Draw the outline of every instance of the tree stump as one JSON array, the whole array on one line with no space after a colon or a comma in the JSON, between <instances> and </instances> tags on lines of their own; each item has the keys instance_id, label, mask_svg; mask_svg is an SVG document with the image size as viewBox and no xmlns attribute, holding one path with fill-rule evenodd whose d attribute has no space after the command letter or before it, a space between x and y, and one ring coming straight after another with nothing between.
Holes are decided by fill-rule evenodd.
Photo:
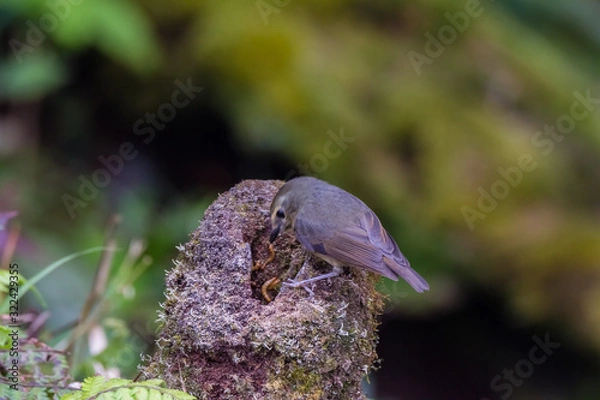
<instances>
[{"instance_id":1,"label":"tree stump","mask_svg":"<svg viewBox=\"0 0 600 400\"><path fill-rule=\"evenodd\" d=\"M199 227L191 235L191 240L178 248L180 253L166 279L166 299L160 313L161 326L156 351L142 371L145 377L164 379L169 387L184 390L202 399L364 399L360 384L377 359L376 353L378 317L382 310L382 296L374 289L378 276L366 271L348 268L342 276L314 283L312 296L307 290L283 287L279 293L275 290L268 292L274 300L267 302L260 291L263 283L272 277L293 278L300 269L302 279L330 271L330 266L307 253L290 233L283 235L275 241L275 259L262 270L251 271L253 264L269 257L268 238L270 231L269 205L283 181L246 180L220 196L206 211Z\"/></svg>"}]
</instances>

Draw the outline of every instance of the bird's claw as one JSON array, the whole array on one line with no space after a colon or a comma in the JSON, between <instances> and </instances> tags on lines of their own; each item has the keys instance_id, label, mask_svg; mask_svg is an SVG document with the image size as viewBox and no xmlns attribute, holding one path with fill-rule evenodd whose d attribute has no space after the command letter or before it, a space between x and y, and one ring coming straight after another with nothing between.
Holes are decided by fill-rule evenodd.
<instances>
[{"instance_id":1,"label":"bird's claw","mask_svg":"<svg viewBox=\"0 0 600 400\"><path fill-rule=\"evenodd\" d=\"M301 287L305 289L310 296L310 297L314 296L314 292L308 287L304 281L298 281L291 279L289 279L282 283L282 286L288 287L297 288Z\"/></svg>"}]
</instances>

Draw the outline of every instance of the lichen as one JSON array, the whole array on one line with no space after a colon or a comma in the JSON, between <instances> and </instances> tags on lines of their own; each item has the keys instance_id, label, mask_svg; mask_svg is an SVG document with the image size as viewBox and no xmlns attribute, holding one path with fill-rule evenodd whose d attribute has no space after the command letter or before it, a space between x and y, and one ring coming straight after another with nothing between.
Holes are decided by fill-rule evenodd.
<instances>
[{"instance_id":1,"label":"lichen","mask_svg":"<svg viewBox=\"0 0 600 400\"><path fill-rule=\"evenodd\" d=\"M294 276L299 269L304 276L315 276L329 270L329 266L306 253L290 234L281 236L275 243L275 259L265 269L251 272L253 262L268 257L269 213L270 202L283 182L251 180L240 183L219 197L206 211L200 226L192 234L189 242L179 247L180 252L166 278L166 296L159 318L162 322L156 351L142 371L147 378L164 379L170 387L182 389L202 399L365 399L359 385L377 359L376 353L378 317L382 310L382 296L374 289L377 277L366 271L349 268L342 276L314 283L312 297L306 290L284 287L277 293L272 291L273 301L268 304L261 296L260 287L269 277L278 276L283 280Z\"/></svg>"}]
</instances>

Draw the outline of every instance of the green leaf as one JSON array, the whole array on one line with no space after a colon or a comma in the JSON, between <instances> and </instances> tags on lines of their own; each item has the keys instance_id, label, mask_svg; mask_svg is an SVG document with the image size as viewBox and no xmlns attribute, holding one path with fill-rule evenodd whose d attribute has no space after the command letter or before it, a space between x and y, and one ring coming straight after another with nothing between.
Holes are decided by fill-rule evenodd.
<instances>
[{"instance_id":1,"label":"green leaf","mask_svg":"<svg viewBox=\"0 0 600 400\"><path fill-rule=\"evenodd\" d=\"M142 400L146 399L157 400L193 400L197 398L182 391L165 388L162 380L155 379L146 381L136 382L127 379L115 378L107 380L103 377L99 376L85 378L80 391L68 394L60 399L65 400L81 400L94 399L98 400L121 399L129 399Z\"/></svg>"},{"instance_id":2,"label":"green leaf","mask_svg":"<svg viewBox=\"0 0 600 400\"><path fill-rule=\"evenodd\" d=\"M0 325L0 349L8 349L10 348L12 343L12 339L7 336L12 332L12 328L9 327L4 325Z\"/></svg>"},{"instance_id":3,"label":"green leaf","mask_svg":"<svg viewBox=\"0 0 600 400\"><path fill-rule=\"evenodd\" d=\"M2 295L11 293L9 289L10 285L10 279L11 273L7 270L0 270L0 301L6 297ZM38 300L41 306L45 308L47 305L38 289L34 286L30 288ZM18 288L23 287L28 281L19 274L18 277Z\"/></svg>"},{"instance_id":4,"label":"green leaf","mask_svg":"<svg viewBox=\"0 0 600 400\"><path fill-rule=\"evenodd\" d=\"M46 267L29 280L23 286L19 288L17 300L19 299L31 289L33 289L35 284L59 267L76 258L85 255L104 250L111 250L110 248L100 246L102 247L95 247L71 254L62 258ZM7 314L9 307L9 302L10 298L6 298L0 307L0 314Z\"/></svg>"}]
</instances>

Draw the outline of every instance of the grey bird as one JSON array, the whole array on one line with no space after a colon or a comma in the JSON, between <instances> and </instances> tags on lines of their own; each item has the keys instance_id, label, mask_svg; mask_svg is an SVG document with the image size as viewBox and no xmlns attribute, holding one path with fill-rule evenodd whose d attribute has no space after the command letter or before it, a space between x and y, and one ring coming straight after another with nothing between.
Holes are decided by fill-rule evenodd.
<instances>
[{"instance_id":1,"label":"grey bird","mask_svg":"<svg viewBox=\"0 0 600 400\"><path fill-rule=\"evenodd\" d=\"M353 195L333 185L312 177L299 177L289 181L282 186L276 195L270 207L272 230L269 237L271 243L283 232L293 230L294 235L304 248L333 266L332 272L301 281L290 280L283 285L294 287L304 287L310 283L337 276L342 272L342 266L363 268L396 281L400 277L407 281L418 293L429 289L429 285L417 272L412 269L408 261L400 251L395 241L383 227L375 213L363 202Z\"/></svg>"}]
</instances>

